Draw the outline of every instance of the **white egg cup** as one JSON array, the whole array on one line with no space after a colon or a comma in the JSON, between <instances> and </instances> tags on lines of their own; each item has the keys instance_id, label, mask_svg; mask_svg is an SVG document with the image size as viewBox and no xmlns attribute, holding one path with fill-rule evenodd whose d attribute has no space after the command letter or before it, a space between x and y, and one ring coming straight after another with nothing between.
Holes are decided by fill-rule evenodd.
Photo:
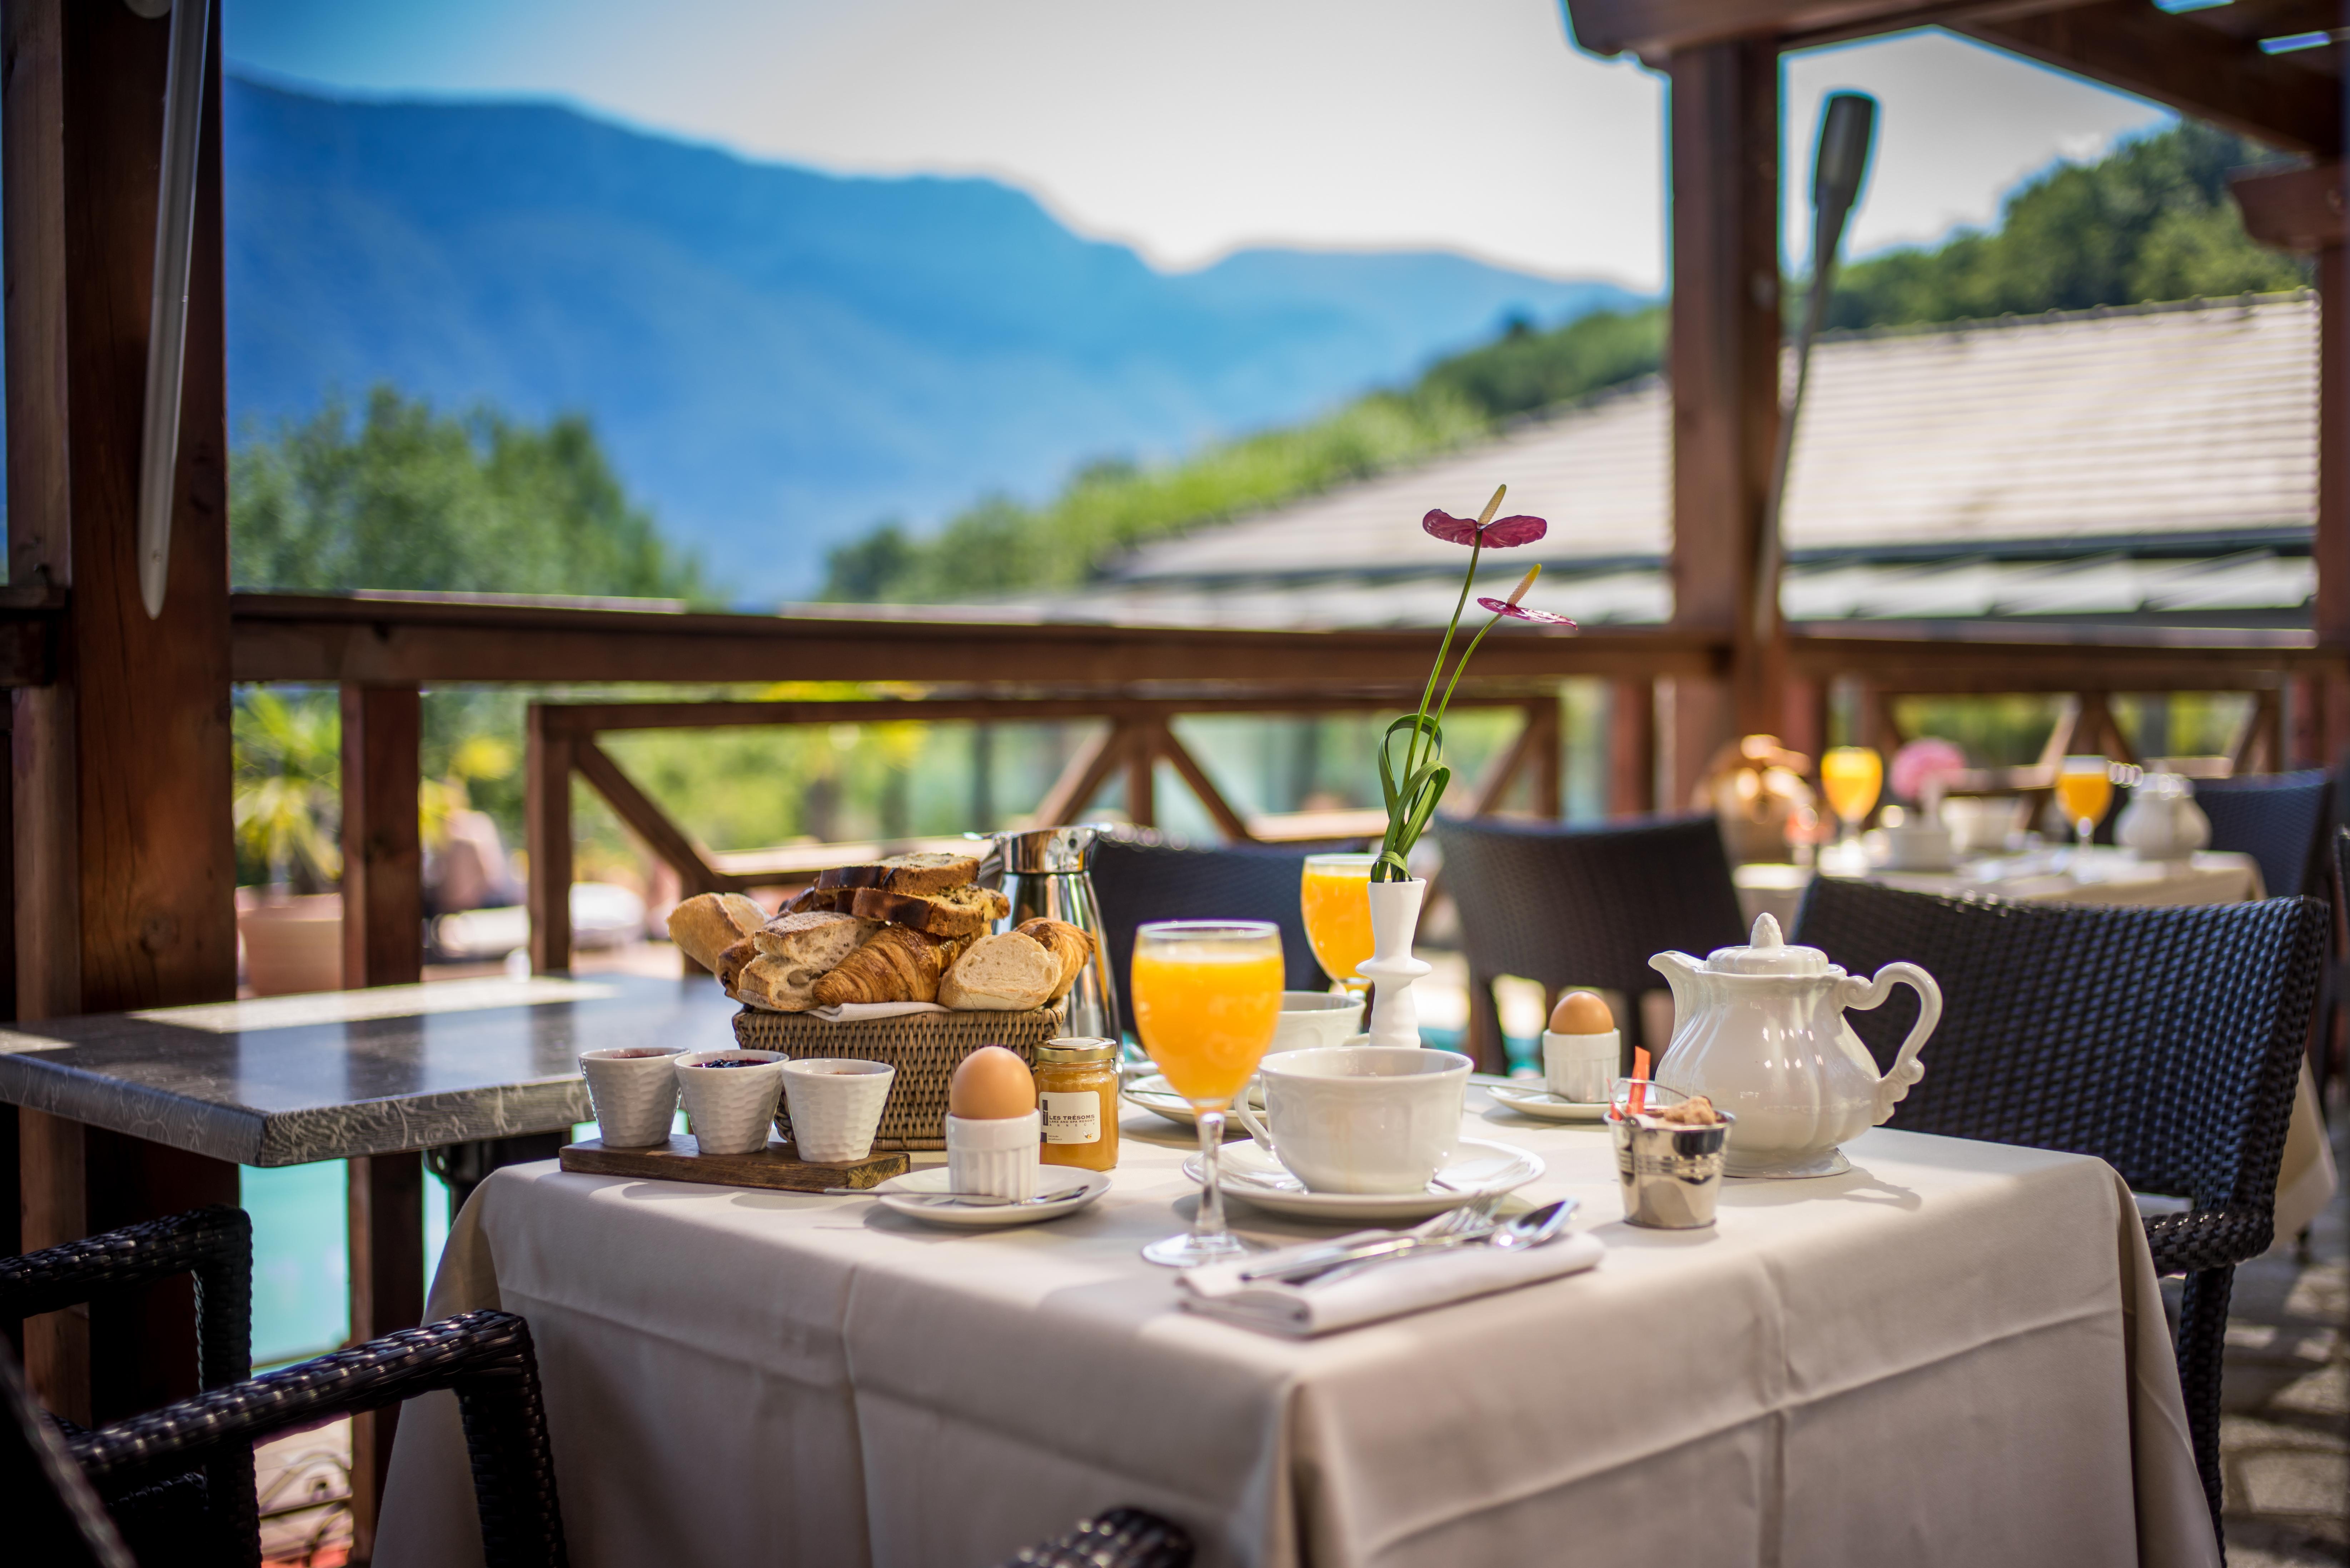
<instances>
[{"instance_id":1,"label":"white egg cup","mask_svg":"<svg viewBox=\"0 0 2350 1568\"><path fill-rule=\"evenodd\" d=\"M1621 1073L1621 1031L1612 1030L1589 1034L1569 1034L1545 1031L1542 1037L1545 1083L1551 1092L1562 1099L1579 1104L1601 1105L1608 1101L1613 1083Z\"/></svg>"},{"instance_id":2,"label":"white egg cup","mask_svg":"<svg viewBox=\"0 0 2350 1568\"><path fill-rule=\"evenodd\" d=\"M588 1084L599 1138L607 1147L641 1147L665 1144L671 1134L679 1098L679 1080L674 1067L681 1050L661 1047L654 1054L632 1054L624 1049L593 1050L580 1054L578 1063Z\"/></svg>"},{"instance_id":3,"label":"white egg cup","mask_svg":"<svg viewBox=\"0 0 2350 1568\"><path fill-rule=\"evenodd\" d=\"M1021 1116L983 1119L960 1117L950 1114L945 1118L950 1187L951 1190L1020 1201L1035 1196L1041 1146L1041 1112L1033 1110Z\"/></svg>"},{"instance_id":4,"label":"white egg cup","mask_svg":"<svg viewBox=\"0 0 2350 1568\"><path fill-rule=\"evenodd\" d=\"M858 1059L804 1059L785 1062L782 1072L790 1137L801 1162L844 1165L863 1161L869 1153L895 1074L893 1065Z\"/></svg>"},{"instance_id":5,"label":"white egg cup","mask_svg":"<svg viewBox=\"0 0 2350 1568\"><path fill-rule=\"evenodd\" d=\"M695 1053L677 1058L674 1069L690 1127L701 1153L713 1155L752 1154L764 1149L783 1085L784 1054L775 1052L736 1048ZM702 1064L713 1060L755 1059L757 1066L714 1067Z\"/></svg>"}]
</instances>

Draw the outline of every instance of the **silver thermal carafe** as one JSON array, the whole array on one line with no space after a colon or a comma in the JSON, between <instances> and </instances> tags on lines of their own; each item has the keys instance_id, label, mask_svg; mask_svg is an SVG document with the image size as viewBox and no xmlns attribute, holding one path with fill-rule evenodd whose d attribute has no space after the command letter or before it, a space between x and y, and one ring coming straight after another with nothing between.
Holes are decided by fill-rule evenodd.
<instances>
[{"instance_id":1,"label":"silver thermal carafe","mask_svg":"<svg viewBox=\"0 0 2350 1568\"><path fill-rule=\"evenodd\" d=\"M1010 902L1010 914L996 929L1005 930L1039 916L1066 921L1084 930L1094 941L1094 957L1080 972L1066 999L1067 1034L1119 1040L1122 1036L1116 991L1109 975L1097 902L1090 875L1090 866L1099 830L1091 826L1066 826L997 834L993 857L1001 865L1000 888Z\"/></svg>"}]
</instances>

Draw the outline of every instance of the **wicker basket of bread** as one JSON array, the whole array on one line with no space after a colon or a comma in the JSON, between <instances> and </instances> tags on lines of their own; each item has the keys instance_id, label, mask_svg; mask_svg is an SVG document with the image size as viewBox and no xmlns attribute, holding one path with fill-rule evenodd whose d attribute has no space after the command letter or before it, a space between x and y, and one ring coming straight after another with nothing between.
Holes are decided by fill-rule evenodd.
<instances>
[{"instance_id":1,"label":"wicker basket of bread","mask_svg":"<svg viewBox=\"0 0 2350 1568\"><path fill-rule=\"evenodd\" d=\"M743 1004L733 1025L740 1044L802 1058L842 1057L883 1062L897 1069L874 1147L884 1149L941 1149L949 1079L961 1060L983 1045L1004 1045L1033 1064L1035 1048L1064 1032L1065 1012L1059 1004L1097 950L1089 934L1066 922L1041 919L997 932L1010 908L1001 893L976 885L976 858L931 852L828 869L775 917L741 894L705 894L681 903L668 922L672 938L686 954L712 971L730 996ZM861 1016L912 1003L933 1004L921 1011Z\"/></svg>"}]
</instances>

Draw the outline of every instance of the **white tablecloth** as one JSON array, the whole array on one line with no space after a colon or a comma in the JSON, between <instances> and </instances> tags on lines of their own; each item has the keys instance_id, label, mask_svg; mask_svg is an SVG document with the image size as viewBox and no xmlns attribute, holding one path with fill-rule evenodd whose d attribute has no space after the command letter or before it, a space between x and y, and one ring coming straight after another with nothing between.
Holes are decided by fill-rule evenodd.
<instances>
[{"instance_id":1,"label":"white tablecloth","mask_svg":"<svg viewBox=\"0 0 2350 1568\"><path fill-rule=\"evenodd\" d=\"M1052 1224L987 1233L930 1230L863 1201L566 1175L548 1163L497 1172L455 1223L431 1301L434 1316L491 1304L525 1314L537 1342L572 1560L583 1566L660 1563L983 1568L1096 1511L1128 1502L1174 1517L1200 1538L1201 1564L1359 1565L1648 1562L1700 1564L2205 1564L2216 1559L2140 1220L2114 1173L2091 1158L1877 1130L1848 1146L1856 1171L1818 1181L1730 1183L1713 1231L1650 1233L1625 1228L1604 1133L1521 1119L1471 1091L1471 1132L1539 1151L1550 1168L1525 1198L1578 1197L1607 1254L1593 1272L1303 1343L1179 1312L1171 1276L1135 1253L1180 1224L1181 1134L1135 1112L1113 1190L1089 1210ZM400 1426L376 1562L390 1568L478 1563L478 1527L452 1398L412 1403ZM1234 1207L1243 1228L1272 1240L1315 1232Z\"/></svg>"},{"instance_id":2,"label":"white tablecloth","mask_svg":"<svg viewBox=\"0 0 2350 1568\"><path fill-rule=\"evenodd\" d=\"M1867 879L1904 890L1941 894L1976 893L2023 901L2117 905L2192 906L2243 901L2265 897L2257 862L2247 854L2201 851L2183 862L2140 863L2126 852L2095 847L2085 877L2056 870L2033 870L2030 862L1985 863L2001 875L1872 871ZM2289 1242L2324 1210L2338 1188L2338 1176L2308 1066L2303 1064L2277 1184L2275 1233L2279 1243ZM1811 874L1795 867L1767 865L1739 866L1734 872L1744 918L1750 924L1761 912L1771 911L1789 933Z\"/></svg>"}]
</instances>

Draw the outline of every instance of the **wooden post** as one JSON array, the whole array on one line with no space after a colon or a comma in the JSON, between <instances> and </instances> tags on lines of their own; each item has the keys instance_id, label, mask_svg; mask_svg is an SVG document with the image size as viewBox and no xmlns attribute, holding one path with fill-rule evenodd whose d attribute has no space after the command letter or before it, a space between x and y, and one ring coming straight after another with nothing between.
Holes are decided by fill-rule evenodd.
<instances>
[{"instance_id":1,"label":"wooden post","mask_svg":"<svg viewBox=\"0 0 2350 1568\"><path fill-rule=\"evenodd\" d=\"M1685 801L1711 754L1735 733L1778 729L1784 670L1784 637L1766 634L1755 618L1757 554L1781 414L1779 57L1774 39L1744 39L1678 50L1669 60L1672 274L1669 364L1673 413L1674 536L1672 564L1676 626L1726 634L1732 649L1728 687L1680 678L1674 682L1673 805Z\"/></svg>"},{"instance_id":2,"label":"wooden post","mask_svg":"<svg viewBox=\"0 0 2350 1568\"><path fill-rule=\"evenodd\" d=\"M358 1343L421 1323L425 1289L422 1229L423 1183L421 1154L413 1151L349 1160L348 1203L352 1342ZM395 1404L352 1419L351 1503L354 1529L353 1562L371 1560L379 1509L400 1411Z\"/></svg>"},{"instance_id":3,"label":"wooden post","mask_svg":"<svg viewBox=\"0 0 2350 1568\"><path fill-rule=\"evenodd\" d=\"M2313 550L2316 584L2314 620L2319 647L2338 652L2350 651L2350 246L2337 241L2316 251L2314 269L2319 296L2319 414L2317 513ZM2339 670L2320 680L2314 694L2320 698L2314 763L2320 766L2334 767L2350 743L2350 683ZM2341 168L2350 171L2350 159Z\"/></svg>"},{"instance_id":4,"label":"wooden post","mask_svg":"<svg viewBox=\"0 0 2350 1568\"><path fill-rule=\"evenodd\" d=\"M341 747L345 988L413 983L421 980L422 928L421 848L419 829L421 695L417 685L375 686L347 683L341 688Z\"/></svg>"},{"instance_id":5,"label":"wooden post","mask_svg":"<svg viewBox=\"0 0 2350 1568\"><path fill-rule=\"evenodd\" d=\"M169 19L143 19L123 5L12 0L0 12L6 74L0 87L0 253L5 253L9 580L66 588L57 684L16 694L11 726L19 1016L33 1018L230 998L235 987L234 864L230 822L229 646L217 9L209 47L167 594L160 618L148 618L137 586L136 512ZM238 1198L236 1167L30 1113L19 1118L24 1246L36 1248L166 1212ZM104 1421L196 1388L191 1291L184 1280L82 1317L66 1313L27 1324L27 1364L36 1393L60 1413Z\"/></svg>"},{"instance_id":6,"label":"wooden post","mask_svg":"<svg viewBox=\"0 0 2350 1568\"><path fill-rule=\"evenodd\" d=\"M1555 691L1545 699L1529 706L1526 715L1532 768L1531 808L1534 815L1555 821L1565 815L1564 764L1560 695Z\"/></svg>"},{"instance_id":7,"label":"wooden post","mask_svg":"<svg viewBox=\"0 0 2350 1568\"><path fill-rule=\"evenodd\" d=\"M1155 735L1147 724L1134 725L1125 757L1127 808L1129 818L1137 827L1155 826L1155 769L1159 755Z\"/></svg>"},{"instance_id":8,"label":"wooden post","mask_svg":"<svg viewBox=\"0 0 2350 1568\"><path fill-rule=\"evenodd\" d=\"M573 742L567 731L557 727L553 709L532 703L527 711L525 772L525 836L528 877L526 898L530 921L532 969L536 973L568 972L571 961L569 892L573 870L571 787Z\"/></svg>"},{"instance_id":9,"label":"wooden post","mask_svg":"<svg viewBox=\"0 0 2350 1568\"><path fill-rule=\"evenodd\" d=\"M1627 679L1610 683L1608 764L1609 770L1608 811L1611 816L1644 815L1654 812L1657 763L1655 691L1649 680Z\"/></svg>"}]
</instances>

